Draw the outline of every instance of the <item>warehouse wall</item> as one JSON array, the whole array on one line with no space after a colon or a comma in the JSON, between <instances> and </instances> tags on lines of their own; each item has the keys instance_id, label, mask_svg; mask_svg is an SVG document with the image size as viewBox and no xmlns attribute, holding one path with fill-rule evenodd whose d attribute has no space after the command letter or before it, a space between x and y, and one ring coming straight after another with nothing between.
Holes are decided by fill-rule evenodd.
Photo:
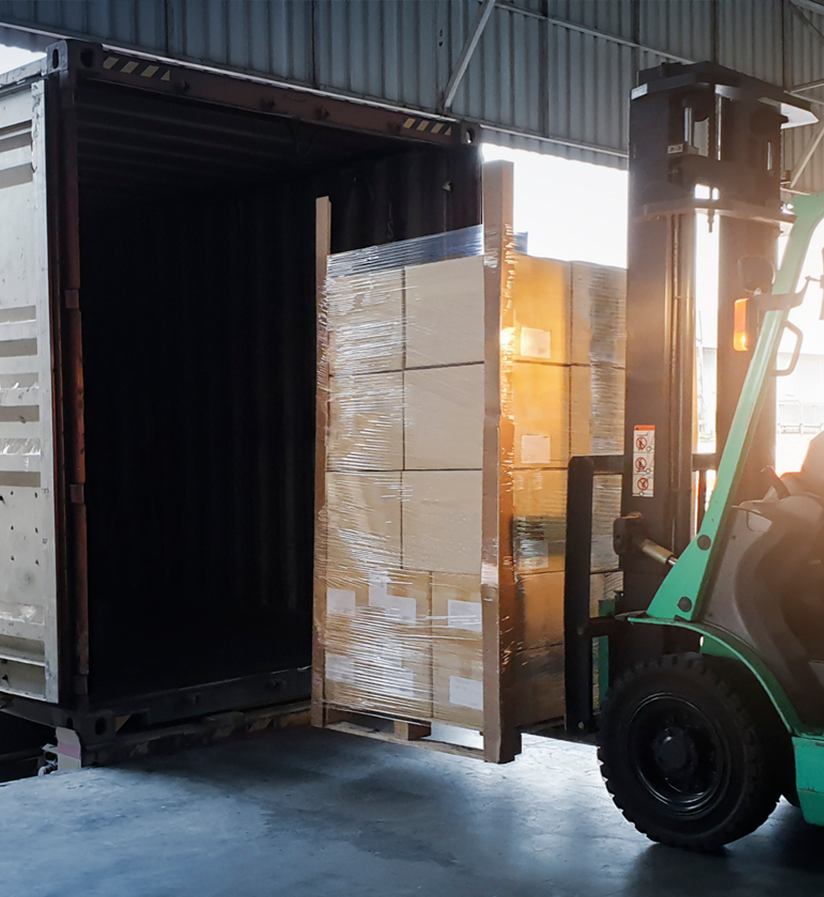
<instances>
[{"instance_id":1,"label":"warehouse wall","mask_svg":"<svg viewBox=\"0 0 824 897\"><path fill-rule=\"evenodd\" d=\"M491 138L560 155L622 167L625 163L629 93L638 70L668 60L694 61L710 59L789 88L824 78L824 4L812 0L498 0L452 103L452 115L481 121L497 131ZM329 92L384 101L410 109L440 112L444 92L481 6L480 0L112 0L0 0L0 23L52 34L82 36L119 46L286 80ZM820 147L796 186L803 190L824 189L824 150ZM816 130L809 126L788 137L785 167L792 168ZM824 88L815 88L803 94L824 107Z\"/></svg>"}]
</instances>

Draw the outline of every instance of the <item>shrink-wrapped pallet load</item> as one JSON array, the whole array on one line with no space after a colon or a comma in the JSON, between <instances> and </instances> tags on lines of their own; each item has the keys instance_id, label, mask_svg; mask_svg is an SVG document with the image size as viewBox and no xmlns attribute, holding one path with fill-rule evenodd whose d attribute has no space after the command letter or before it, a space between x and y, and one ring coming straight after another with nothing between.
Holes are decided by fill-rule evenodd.
<instances>
[{"instance_id":1,"label":"shrink-wrapped pallet load","mask_svg":"<svg viewBox=\"0 0 824 897\"><path fill-rule=\"evenodd\" d=\"M315 626L314 700L321 724L344 710L420 723L419 734L436 722L489 732L496 713L519 726L563 716L563 614L566 469L571 454L619 451L623 430L623 272L515 254L510 239L501 241L501 267L490 277L490 252L484 250L484 232L478 229L329 257L319 311L319 452ZM615 569L609 536L619 494L613 483L597 483L593 571ZM497 689L505 672L513 683L502 710Z\"/></svg>"}]
</instances>

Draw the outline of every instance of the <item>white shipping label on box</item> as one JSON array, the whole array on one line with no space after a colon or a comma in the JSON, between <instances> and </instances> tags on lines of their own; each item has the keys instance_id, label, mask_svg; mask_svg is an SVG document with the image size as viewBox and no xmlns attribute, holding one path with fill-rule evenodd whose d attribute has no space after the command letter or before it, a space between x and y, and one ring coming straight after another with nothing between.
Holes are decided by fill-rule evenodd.
<instances>
[{"instance_id":1,"label":"white shipping label on box","mask_svg":"<svg viewBox=\"0 0 824 897\"><path fill-rule=\"evenodd\" d=\"M655 439L655 425L635 425L633 433L633 480L632 493L634 497L654 497L654 461Z\"/></svg>"},{"instance_id":2,"label":"white shipping label on box","mask_svg":"<svg viewBox=\"0 0 824 897\"><path fill-rule=\"evenodd\" d=\"M378 589L374 593L370 587L369 602L370 606L381 608L397 620L414 623L417 618L417 603L414 598L390 595L385 592L381 593Z\"/></svg>"},{"instance_id":3,"label":"white shipping label on box","mask_svg":"<svg viewBox=\"0 0 824 897\"><path fill-rule=\"evenodd\" d=\"M355 592L351 590L332 588L327 588L327 615L336 615L355 616L356 598Z\"/></svg>"},{"instance_id":4,"label":"white shipping label on box","mask_svg":"<svg viewBox=\"0 0 824 897\"><path fill-rule=\"evenodd\" d=\"M353 658L347 657L342 655L327 653L325 660L325 674L328 681L338 682L348 684L355 684L355 662Z\"/></svg>"},{"instance_id":5,"label":"white shipping label on box","mask_svg":"<svg viewBox=\"0 0 824 897\"><path fill-rule=\"evenodd\" d=\"M545 435L538 435L526 434L521 436L520 445L521 463L528 464L549 464L551 460L551 441L549 436Z\"/></svg>"},{"instance_id":6,"label":"white shipping label on box","mask_svg":"<svg viewBox=\"0 0 824 897\"><path fill-rule=\"evenodd\" d=\"M478 633L482 632L482 614L480 603L451 599L448 602L448 627L462 629Z\"/></svg>"},{"instance_id":7,"label":"white shipping label on box","mask_svg":"<svg viewBox=\"0 0 824 897\"><path fill-rule=\"evenodd\" d=\"M481 711L483 710L483 681L454 676L450 676L449 683L449 700L451 704Z\"/></svg>"},{"instance_id":8,"label":"white shipping label on box","mask_svg":"<svg viewBox=\"0 0 824 897\"><path fill-rule=\"evenodd\" d=\"M522 327L520 333L520 355L525 357L538 358L548 360L551 358L551 332L544 330L526 327Z\"/></svg>"},{"instance_id":9,"label":"white shipping label on box","mask_svg":"<svg viewBox=\"0 0 824 897\"><path fill-rule=\"evenodd\" d=\"M370 575L368 594L368 601L370 606L382 607L387 597L387 579L385 575Z\"/></svg>"}]
</instances>

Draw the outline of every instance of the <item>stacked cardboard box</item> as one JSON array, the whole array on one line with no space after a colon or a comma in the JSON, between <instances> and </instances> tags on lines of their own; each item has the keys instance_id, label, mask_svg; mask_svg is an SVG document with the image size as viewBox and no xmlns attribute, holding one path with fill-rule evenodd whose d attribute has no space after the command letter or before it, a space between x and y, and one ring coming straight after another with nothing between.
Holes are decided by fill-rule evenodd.
<instances>
[{"instance_id":1,"label":"stacked cardboard box","mask_svg":"<svg viewBox=\"0 0 824 897\"><path fill-rule=\"evenodd\" d=\"M515 502L515 556L520 574L563 569L567 463L572 455L622 453L625 365L625 271L580 263L567 263L517 256L512 300L518 325L514 341L519 348L512 362L511 414L515 427L513 491ZM611 548L612 523L620 505L620 483L613 477L596 483L593 570L609 570L618 565Z\"/></svg>"},{"instance_id":2,"label":"stacked cardboard box","mask_svg":"<svg viewBox=\"0 0 824 897\"><path fill-rule=\"evenodd\" d=\"M326 584L324 623L326 701L335 706L416 719L429 719L479 729L483 726L484 655L481 616L481 525L484 465L499 462L484 456L485 403L492 387L512 425L511 453L498 470L500 489L511 491L513 560L518 579L520 647L514 660L520 680L518 722L531 723L563 714L563 566L566 508L566 469L571 454L620 451L623 427L623 272L516 255L510 289L514 327L501 335L501 378L490 386L485 361L484 259L478 255L332 279L327 287L329 376L325 506ZM615 563L608 541L619 493L611 483L597 483L593 570L608 570Z\"/></svg>"},{"instance_id":3,"label":"stacked cardboard box","mask_svg":"<svg viewBox=\"0 0 824 897\"><path fill-rule=\"evenodd\" d=\"M625 333L625 272L582 263L567 263L517 256L512 296L516 329L511 374L511 414L515 431L512 479L513 501L513 552L518 581L523 629L522 648L517 659L521 687L520 722L529 723L563 715L563 608L567 465L572 455L621 453L623 438ZM620 512L620 482L614 478L598 478L595 485L592 566L594 591L604 587L598 580L618 565L612 550L612 522Z\"/></svg>"},{"instance_id":4,"label":"stacked cardboard box","mask_svg":"<svg viewBox=\"0 0 824 897\"><path fill-rule=\"evenodd\" d=\"M624 449L625 364L626 350L626 274L625 270L573 262L571 298L574 344L570 407L572 425L570 455L597 454L622 454ZM592 569L604 573L617 569L618 560L612 549L612 523L620 513L620 477L597 477L594 495Z\"/></svg>"},{"instance_id":5,"label":"stacked cardboard box","mask_svg":"<svg viewBox=\"0 0 824 897\"><path fill-rule=\"evenodd\" d=\"M476 256L334 279L327 286L328 371L325 526L326 530L325 700L335 706L395 716L476 724L482 685L471 651L481 640L479 619L466 623L439 600L444 581L477 595L462 604L479 609L484 400L484 296L483 259ZM443 696L439 678L433 707L433 673L441 674L444 655L466 655L467 666L459 665Z\"/></svg>"},{"instance_id":6,"label":"stacked cardboard box","mask_svg":"<svg viewBox=\"0 0 824 897\"><path fill-rule=\"evenodd\" d=\"M474 257L406 267L405 452L404 493L404 565L431 572L433 720L481 729L483 714L483 663L480 590L483 445L485 377L484 358L484 283L482 258Z\"/></svg>"},{"instance_id":7,"label":"stacked cardboard box","mask_svg":"<svg viewBox=\"0 0 824 897\"><path fill-rule=\"evenodd\" d=\"M455 575L441 574L432 576L433 648L433 719L475 729L483 728L483 654L481 589L479 575Z\"/></svg>"},{"instance_id":8,"label":"stacked cardboard box","mask_svg":"<svg viewBox=\"0 0 824 897\"><path fill-rule=\"evenodd\" d=\"M513 550L518 582L519 614L523 633L516 659L518 688L517 720L522 723L539 721L563 715L563 570L566 510L566 467L569 459L572 337L570 264L518 255L512 291L515 353L502 378L511 388L507 410L512 419L514 435L512 462Z\"/></svg>"},{"instance_id":9,"label":"stacked cardboard box","mask_svg":"<svg viewBox=\"0 0 824 897\"><path fill-rule=\"evenodd\" d=\"M429 577L425 574L412 574L398 569L365 575L353 569L330 568L327 580L325 618L325 652L326 700L332 704L357 710L426 719L432 715L430 592Z\"/></svg>"}]
</instances>

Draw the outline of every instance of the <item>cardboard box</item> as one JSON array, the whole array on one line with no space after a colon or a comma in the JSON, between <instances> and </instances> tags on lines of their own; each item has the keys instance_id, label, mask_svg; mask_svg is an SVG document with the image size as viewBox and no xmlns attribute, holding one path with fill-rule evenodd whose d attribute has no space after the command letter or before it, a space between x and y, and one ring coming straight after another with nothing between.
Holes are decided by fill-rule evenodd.
<instances>
[{"instance_id":1,"label":"cardboard box","mask_svg":"<svg viewBox=\"0 0 824 897\"><path fill-rule=\"evenodd\" d=\"M432 716L431 641L429 637L410 644L408 633L401 631L398 624L381 619L380 625L365 622L371 617L381 617L381 612L366 608L358 611L355 619L349 622L336 622L329 634L325 650L325 667L324 698L328 702L344 709L429 720Z\"/></svg>"},{"instance_id":2,"label":"cardboard box","mask_svg":"<svg viewBox=\"0 0 824 897\"><path fill-rule=\"evenodd\" d=\"M345 619L353 620L361 608L370 608L382 611L389 621L408 628L411 634L412 627L429 634L431 613L430 577L428 573L396 569L370 569L360 566L343 567L330 564L327 569L325 618L328 623Z\"/></svg>"},{"instance_id":3,"label":"cardboard box","mask_svg":"<svg viewBox=\"0 0 824 897\"><path fill-rule=\"evenodd\" d=\"M403 536L402 552L404 569L463 574L479 574L481 561L482 471L409 471L403 473L403 491L402 514Z\"/></svg>"},{"instance_id":4,"label":"cardboard box","mask_svg":"<svg viewBox=\"0 0 824 897\"><path fill-rule=\"evenodd\" d=\"M563 646L557 645L524 650L514 658L517 665L516 675L517 715L519 725L530 725L564 717L565 711L564 672L564 655Z\"/></svg>"},{"instance_id":5,"label":"cardboard box","mask_svg":"<svg viewBox=\"0 0 824 897\"><path fill-rule=\"evenodd\" d=\"M568 363L570 350L571 278L571 263L514 254L515 267L512 288L512 303L515 325L513 349L515 358L533 361L549 361L562 364Z\"/></svg>"},{"instance_id":6,"label":"cardboard box","mask_svg":"<svg viewBox=\"0 0 824 897\"><path fill-rule=\"evenodd\" d=\"M512 493L514 514L521 516L550 516L566 519L567 468L551 468L549 469L528 469L513 471Z\"/></svg>"},{"instance_id":7,"label":"cardboard box","mask_svg":"<svg viewBox=\"0 0 824 897\"><path fill-rule=\"evenodd\" d=\"M326 320L318 322L321 327L326 326L328 333L328 360L331 374L400 371L403 366L404 344L403 301L403 270L399 268L328 279L326 294Z\"/></svg>"},{"instance_id":8,"label":"cardboard box","mask_svg":"<svg viewBox=\"0 0 824 897\"><path fill-rule=\"evenodd\" d=\"M405 271L406 345L405 367L410 368L483 362L485 342L484 319L484 269L482 255L407 267Z\"/></svg>"},{"instance_id":9,"label":"cardboard box","mask_svg":"<svg viewBox=\"0 0 824 897\"><path fill-rule=\"evenodd\" d=\"M574 364L586 364L604 362L624 367L626 350L626 270L601 266L574 261L571 268L572 290L571 350L570 361Z\"/></svg>"},{"instance_id":10,"label":"cardboard box","mask_svg":"<svg viewBox=\"0 0 824 897\"><path fill-rule=\"evenodd\" d=\"M446 723L478 730L483 729L483 658L481 640L442 639L436 641L433 648L433 719Z\"/></svg>"},{"instance_id":11,"label":"cardboard box","mask_svg":"<svg viewBox=\"0 0 824 897\"><path fill-rule=\"evenodd\" d=\"M624 443L625 384L626 376L624 369L604 364L571 367L570 455L599 454L622 454Z\"/></svg>"},{"instance_id":12,"label":"cardboard box","mask_svg":"<svg viewBox=\"0 0 824 897\"><path fill-rule=\"evenodd\" d=\"M330 377L329 388L327 446L327 469L374 470L400 470L403 466L403 374L398 372L349 376Z\"/></svg>"},{"instance_id":13,"label":"cardboard box","mask_svg":"<svg viewBox=\"0 0 824 897\"><path fill-rule=\"evenodd\" d=\"M513 548L516 571L521 574L563 570L564 564L566 529L566 502L567 470L530 470L516 470L513 474L513 521L512 526Z\"/></svg>"},{"instance_id":14,"label":"cardboard box","mask_svg":"<svg viewBox=\"0 0 824 897\"><path fill-rule=\"evenodd\" d=\"M433 574L431 578L431 596L433 639L437 640L442 638L478 642L482 641L482 607L480 575L463 575Z\"/></svg>"},{"instance_id":15,"label":"cardboard box","mask_svg":"<svg viewBox=\"0 0 824 897\"><path fill-rule=\"evenodd\" d=\"M525 650L536 648L540 646L562 644L564 639L564 571L556 571L524 575L520 577L519 597L522 628L522 645Z\"/></svg>"},{"instance_id":16,"label":"cardboard box","mask_svg":"<svg viewBox=\"0 0 824 897\"><path fill-rule=\"evenodd\" d=\"M432 712L432 636L429 574L397 570L370 572L332 568L328 572L323 636L325 651L325 700L339 706L363 711L428 720Z\"/></svg>"},{"instance_id":17,"label":"cardboard box","mask_svg":"<svg viewBox=\"0 0 824 897\"><path fill-rule=\"evenodd\" d=\"M514 464L515 468L567 464L569 456L569 400L570 380L569 367L515 361L510 372L511 392L508 397L503 384L504 409L503 413L512 418L514 425Z\"/></svg>"},{"instance_id":18,"label":"cardboard box","mask_svg":"<svg viewBox=\"0 0 824 897\"><path fill-rule=\"evenodd\" d=\"M513 547L516 569L519 574L564 570L566 530L566 500L567 470L515 470L513 476ZM610 571L618 568L618 559L613 550L613 522L620 515L621 501L621 477L614 475L595 476L593 487L593 512L591 567L592 571Z\"/></svg>"},{"instance_id":19,"label":"cardboard box","mask_svg":"<svg viewBox=\"0 0 824 897\"><path fill-rule=\"evenodd\" d=\"M432 574L433 667L433 718L443 722L479 729L483 726L483 647L481 587L480 576Z\"/></svg>"},{"instance_id":20,"label":"cardboard box","mask_svg":"<svg viewBox=\"0 0 824 897\"><path fill-rule=\"evenodd\" d=\"M326 523L327 539L327 562L330 566L351 567L382 570L401 567L401 474L385 472L328 472L326 476L326 506L321 523Z\"/></svg>"},{"instance_id":21,"label":"cardboard box","mask_svg":"<svg viewBox=\"0 0 824 897\"><path fill-rule=\"evenodd\" d=\"M404 434L405 470L423 469L481 469L483 460L484 396L484 364L477 364L408 371L404 375Z\"/></svg>"}]
</instances>

